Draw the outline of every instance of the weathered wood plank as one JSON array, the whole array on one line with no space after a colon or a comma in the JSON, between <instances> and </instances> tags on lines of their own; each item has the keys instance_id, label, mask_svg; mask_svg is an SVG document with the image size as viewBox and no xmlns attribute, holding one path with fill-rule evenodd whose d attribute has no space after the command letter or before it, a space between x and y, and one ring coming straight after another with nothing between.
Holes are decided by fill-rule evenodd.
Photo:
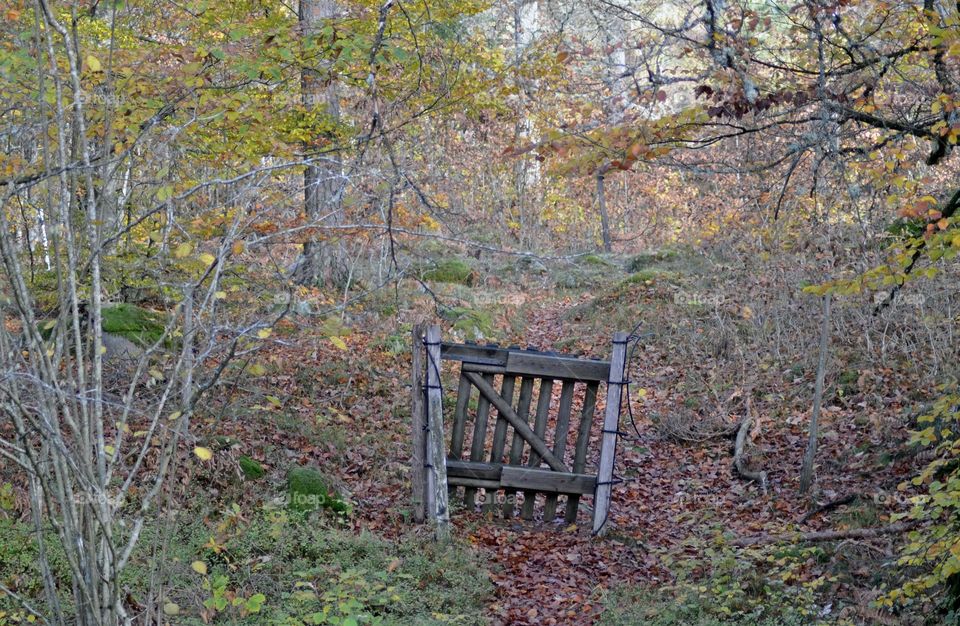
<instances>
[{"instance_id":1,"label":"weathered wood plank","mask_svg":"<svg viewBox=\"0 0 960 626\"><path fill-rule=\"evenodd\" d=\"M563 462L554 455L542 438L537 436L524 421L519 418L513 409L496 391L486 379L477 374L468 372L466 375L479 390L482 398L486 397L510 423L518 434L528 442L533 449L554 471L568 471Z\"/></svg>"},{"instance_id":2,"label":"weathered wood plank","mask_svg":"<svg viewBox=\"0 0 960 626\"><path fill-rule=\"evenodd\" d=\"M440 369L441 355L439 326L429 326L426 333L427 399L428 446L431 469L428 475L433 477L431 488L434 494L433 510L430 512L436 525L436 535L439 540L446 541L450 536L448 497L448 488L445 464L446 460L442 414L442 401L440 383Z\"/></svg>"},{"instance_id":3,"label":"weathered wood plank","mask_svg":"<svg viewBox=\"0 0 960 626\"><path fill-rule=\"evenodd\" d=\"M493 463L502 463L506 439L507 429L509 422L498 408L490 461ZM502 384L500 395L508 404L512 406L516 379L512 377L505 377Z\"/></svg>"},{"instance_id":4,"label":"weathered wood plank","mask_svg":"<svg viewBox=\"0 0 960 626\"><path fill-rule=\"evenodd\" d=\"M568 380L563 382L558 410L553 452L556 457L563 460L570 426L570 420L575 389L575 382ZM551 522L556 518L557 494L549 494L546 498L544 510L544 521Z\"/></svg>"},{"instance_id":5,"label":"weathered wood plank","mask_svg":"<svg viewBox=\"0 0 960 626\"><path fill-rule=\"evenodd\" d=\"M425 488L426 482L425 462L426 442L423 361L423 337L425 325L421 323L414 326L412 333L411 390L411 424L412 434L411 475L411 499L413 519L417 523L421 523L425 520L426 508Z\"/></svg>"},{"instance_id":6,"label":"weathered wood plank","mask_svg":"<svg viewBox=\"0 0 960 626\"><path fill-rule=\"evenodd\" d=\"M461 373L458 390L456 405L454 413L454 417L449 454L450 457L457 459L461 458L463 450L465 427L468 415L467 409L469 405L472 390L472 386L467 378Z\"/></svg>"},{"instance_id":7,"label":"weathered wood plank","mask_svg":"<svg viewBox=\"0 0 960 626\"><path fill-rule=\"evenodd\" d=\"M596 406L596 400L598 384L594 382L587 385L585 391L575 450L574 464L572 469L573 473L582 473L585 468L591 429ZM565 517L565 522L570 523L575 522L579 503L580 496L575 494L568 496Z\"/></svg>"},{"instance_id":8,"label":"weathered wood plank","mask_svg":"<svg viewBox=\"0 0 960 626\"><path fill-rule=\"evenodd\" d=\"M502 463L506 439L507 429L509 422L498 408L497 413L497 418L494 433L490 458L490 463ZM516 379L513 377L505 376L502 382L500 396L507 402L508 406L512 406ZM495 493L486 492L486 499L484 503L484 513L492 513L495 505Z\"/></svg>"},{"instance_id":9,"label":"weathered wood plank","mask_svg":"<svg viewBox=\"0 0 960 626\"><path fill-rule=\"evenodd\" d=\"M488 365L494 365L504 367L506 364L508 350L497 346L483 346L472 344L457 344L444 342L441 348L441 355L444 360L453 360Z\"/></svg>"},{"instance_id":10,"label":"weathered wood plank","mask_svg":"<svg viewBox=\"0 0 960 626\"><path fill-rule=\"evenodd\" d=\"M596 477L592 475L560 472L544 469L511 466L507 465L502 468L500 483L503 487L527 488L540 492L545 492L551 495L560 494L592 494L596 485Z\"/></svg>"},{"instance_id":11,"label":"weathered wood plank","mask_svg":"<svg viewBox=\"0 0 960 626\"><path fill-rule=\"evenodd\" d=\"M448 476L455 476L459 477L480 479L494 481L499 481L503 466L499 464L454 460L447 459L447 468Z\"/></svg>"},{"instance_id":12,"label":"weathered wood plank","mask_svg":"<svg viewBox=\"0 0 960 626\"><path fill-rule=\"evenodd\" d=\"M500 480L490 480L466 477L454 476L448 476L448 481L450 485L469 487L475 489L481 488L495 491L500 488Z\"/></svg>"},{"instance_id":13,"label":"weathered wood plank","mask_svg":"<svg viewBox=\"0 0 960 626\"><path fill-rule=\"evenodd\" d=\"M626 333L619 332L614 335L607 393L596 495L594 504L593 533L598 535L603 533L609 510L612 492L612 483L617 434L619 427L620 407L622 398L623 376L625 366L627 339Z\"/></svg>"},{"instance_id":14,"label":"weathered wood plank","mask_svg":"<svg viewBox=\"0 0 960 626\"><path fill-rule=\"evenodd\" d=\"M529 420L529 412L532 399L533 388L535 379L531 377L523 377L517 407L517 414L526 424ZM508 461L510 465L520 465L524 446L524 439L514 430ZM506 490L502 511L503 518L513 518L515 507L515 490Z\"/></svg>"},{"instance_id":15,"label":"weathered wood plank","mask_svg":"<svg viewBox=\"0 0 960 626\"><path fill-rule=\"evenodd\" d=\"M481 392L478 401L478 405L471 446L470 461L482 461L486 436L486 432L491 404L490 399ZM463 376L467 378L473 385L477 386L475 378L484 383L492 386L495 377L491 374L485 374L482 378L478 375L470 372L462 372ZM464 503L471 512L476 505L476 489L467 487L464 494Z\"/></svg>"},{"instance_id":16,"label":"weathered wood plank","mask_svg":"<svg viewBox=\"0 0 960 626\"><path fill-rule=\"evenodd\" d=\"M534 425L535 436L542 439L545 435L552 395L553 379L541 379L537 408ZM533 518L536 498L536 492L532 490L524 490L524 500L521 511L522 519L529 520ZM540 465L540 457L535 450L531 450L527 466L535 468Z\"/></svg>"},{"instance_id":17,"label":"weathered wood plank","mask_svg":"<svg viewBox=\"0 0 960 626\"><path fill-rule=\"evenodd\" d=\"M602 361L594 361L567 356L551 355L542 353L519 351L513 351L508 354L506 369L508 373L518 375L548 376L553 378L566 380L597 381L605 380L606 374L609 368L609 364Z\"/></svg>"},{"instance_id":18,"label":"weathered wood plank","mask_svg":"<svg viewBox=\"0 0 960 626\"><path fill-rule=\"evenodd\" d=\"M597 381L605 381L609 366L609 362L582 359L568 355L545 353L533 351L500 348L495 346L482 346L445 343L442 348L443 358L447 360L460 360L482 371L518 376L528 375L538 377L547 377L566 380Z\"/></svg>"}]
</instances>

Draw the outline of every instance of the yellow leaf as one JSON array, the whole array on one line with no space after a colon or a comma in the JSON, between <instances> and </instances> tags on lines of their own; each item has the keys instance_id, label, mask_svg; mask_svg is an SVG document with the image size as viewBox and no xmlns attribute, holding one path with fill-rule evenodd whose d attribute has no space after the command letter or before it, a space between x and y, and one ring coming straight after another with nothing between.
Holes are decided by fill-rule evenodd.
<instances>
[{"instance_id":1,"label":"yellow leaf","mask_svg":"<svg viewBox=\"0 0 960 626\"><path fill-rule=\"evenodd\" d=\"M201 575L206 575L208 571L207 567L205 563L201 561L194 561L191 565L192 570Z\"/></svg>"},{"instance_id":2,"label":"yellow leaf","mask_svg":"<svg viewBox=\"0 0 960 626\"><path fill-rule=\"evenodd\" d=\"M347 350L348 348L347 344L339 337L333 336L329 338L329 339L332 344L341 350Z\"/></svg>"},{"instance_id":3,"label":"yellow leaf","mask_svg":"<svg viewBox=\"0 0 960 626\"><path fill-rule=\"evenodd\" d=\"M193 451L196 456L203 461L209 461L213 456L213 452L209 448L196 446Z\"/></svg>"},{"instance_id":4,"label":"yellow leaf","mask_svg":"<svg viewBox=\"0 0 960 626\"><path fill-rule=\"evenodd\" d=\"M228 296L227 295L226 291L216 291L214 295L215 299L224 299Z\"/></svg>"},{"instance_id":5,"label":"yellow leaf","mask_svg":"<svg viewBox=\"0 0 960 626\"><path fill-rule=\"evenodd\" d=\"M104 447L104 451L109 455L113 455L115 450L113 446L109 445L105 445Z\"/></svg>"},{"instance_id":6,"label":"yellow leaf","mask_svg":"<svg viewBox=\"0 0 960 626\"><path fill-rule=\"evenodd\" d=\"M266 328L258 331L257 336L261 339L265 339L269 337L272 333L272 329Z\"/></svg>"},{"instance_id":7,"label":"yellow leaf","mask_svg":"<svg viewBox=\"0 0 960 626\"><path fill-rule=\"evenodd\" d=\"M232 250L233 254L239 255L244 251L245 247L245 243L241 241L237 241L232 244Z\"/></svg>"},{"instance_id":8,"label":"yellow leaf","mask_svg":"<svg viewBox=\"0 0 960 626\"><path fill-rule=\"evenodd\" d=\"M87 64L90 70L94 72L101 72L102 68L100 61L92 55L88 55L86 59Z\"/></svg>"},{"instance_id":9,"label":"yellow leaf","mask_svg":"<svg viewBox=\"0 0 960 626\"><path fill-rule=\"evenodd\" d=\"M176 411L170 415L168 419L171 421L173 421L181 417L182 413L181 411Z\"/></svg>"},{"instance_id":10,"label":"yellow leaf","mask_svg":"<svg viewBox=\"0 0 960 626\"><path fill-rule=\"evenodd\" d=\"M209 265L213 264L216 260L216 257L213 255L208 253L204 253L199 256L199 258L204 264Z\"/></svg>"},{"instance_id":11,"label":"yellow leaf","mask_svg":"<svg viewBox=\"0 0 960 626\"><path fill-rule=\"evenodd\" d=\"M165 615L170 616L175 616L179 614L180 608L176 603L172 602L168 602L163 605L163 611Z\"/></svg>"},{"instance_id":12,"label":"yellow leaf","mask_svg":"<svg viewBox=\"0 0 960 626\"><path fill-rule=\"evenodd\" d=\"M255 363L248 368L249 373L254 376L261 376L267 372L264 366L258 363Z\"/></svg>"},{"instance_id":13,"label":"yellow leaf","mask_svg":"<svg viewBox=\"0 0 960 626\"><path fill-rule=\"evenodd\" d=\"M193 248L192 244L184 242L177 246L173 253L175 258L183 258L187 256L192 252Z\"/></svg>"}]
</instances>

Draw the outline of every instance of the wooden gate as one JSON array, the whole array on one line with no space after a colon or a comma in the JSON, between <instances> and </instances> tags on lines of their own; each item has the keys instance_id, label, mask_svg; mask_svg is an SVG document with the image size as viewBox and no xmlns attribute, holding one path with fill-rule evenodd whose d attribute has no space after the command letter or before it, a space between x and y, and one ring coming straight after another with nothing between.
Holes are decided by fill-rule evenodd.
<instances>
[{"instance_id":1,"label":"wooden gate","mask_svg":"<svg viewBox=\"0 0 960 626\"><path fill-rule=\"evenodd\" d=\"M413 482L415 511L436 521L440 535L447 533L449 497L463 502L470 510L479 503L487 514L534 519L538 498L542 494L542 519L553 522L560 511L567 523L576 521L581 496L593 495L593 532L602 532L610 504L615 449L622 395L626 334L615 334L611 361L588 360L565 355L489 345L442 343L438 327L414 328L413 390L414 437ZM457 394L449 429L444 427L440 366L444 360L460 363ZM606 405L601 428L595 427L596 404L601 385L605 387ZM595 447L599 438L599 459Z\"/></svg>"}]
</instances>

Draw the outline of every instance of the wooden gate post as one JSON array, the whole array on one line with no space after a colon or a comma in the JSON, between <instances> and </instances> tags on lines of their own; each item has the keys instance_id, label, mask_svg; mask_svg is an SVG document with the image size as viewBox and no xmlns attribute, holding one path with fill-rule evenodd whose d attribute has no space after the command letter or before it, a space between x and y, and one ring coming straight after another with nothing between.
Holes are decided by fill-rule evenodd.
<instances>
[{"instance_id":1,"label":"wooden gate post","mask_svg":"<svg viewBox=\"0 0 960 626\"><path fill-rule=\"evenodd\" d=\"M423 523L425 519L426 509L425 489L426 483L425 461L426 457L426 428L423 365L424 348L423 339L426 325L418 322L412 330L412 349L411 406L412 428L411 481L412 492L411 499L413 518L416 523Z\"/></svg>"},{"instance_id":2,"label":"wooden gate post","mask_svg":"<svg viewBox=\"0 0 960 626\"><path fill-rule=\"evenodd\" d=\"M428 512L436 526L436 535L438 540L448 540L450 533L448 498L448 488L442 412L442 401L440 381L441 349L441 336L439 326L431 325L426 332L427 401L426 412L428 429L426 433L428 468L427 500L430 505Z\"/></svg>"},{"instance_id":3,"label":"wooden gate post","mask_svg":"<svg viewBox=\"0 0 960 626\"><path fill-rule=\"evenodd\" d=\"M626 357L627 333L618 332L614 335L607 389L607 394L598 473L594 506L593 534L603 534L610 506L612 491L616 443L619 429L619 419L624 381L623 377Z\"/></svg>"}]
</instances>

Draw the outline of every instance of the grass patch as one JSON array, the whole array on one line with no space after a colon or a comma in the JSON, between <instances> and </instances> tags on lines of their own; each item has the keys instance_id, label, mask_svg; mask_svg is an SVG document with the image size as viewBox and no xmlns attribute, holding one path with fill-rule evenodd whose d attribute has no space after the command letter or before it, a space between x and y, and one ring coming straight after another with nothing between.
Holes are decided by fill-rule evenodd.
<instances>
[{"instance_id":1,"label":"grass patch","mask_svg":"<svg viewBox=\"0 0 960 626\"><path fill-rule=\"evenodd\" d=\"M719 615L709 596L674 596L667 593L638 588L621 588L611 593L606 600L605 609L600 618L599 626L633 626L640 624L647 626L728 626L732 625L753 626L799 626L811 623L798 617L784 619L780 617L744 617Z\"/></svg>"},{"instance_id":2,"label":"grass patch","mask_svg":"<svg viewBox=\"0 0 960 626\"><path fill-rule=\"evenodd\" d=\"M186 512L172 527L173 533L164 561L158 562L152 549L159 544L159 531L155 524L146 527L122 582L131 599L144 602L151 571L156 567L166 595L159 600L172 624L190 626L205 624L244 625L374 624L386 626L412 624L486 624L484 607L493 587L475 554L456 544L443 545L409 536L393 541L340 527L337 522L270 506L247 512L234 506L214 520ZM42 609L43 603L36 544L29 525L0 518L0 580ZM53 573L64 591L63 602L69 610L67 565L59 554L54 536L48 539L48 550L52 550ZM0 595L0 624L25 622L27 618L11 598Z\"/></svg>"}]
</instances>

